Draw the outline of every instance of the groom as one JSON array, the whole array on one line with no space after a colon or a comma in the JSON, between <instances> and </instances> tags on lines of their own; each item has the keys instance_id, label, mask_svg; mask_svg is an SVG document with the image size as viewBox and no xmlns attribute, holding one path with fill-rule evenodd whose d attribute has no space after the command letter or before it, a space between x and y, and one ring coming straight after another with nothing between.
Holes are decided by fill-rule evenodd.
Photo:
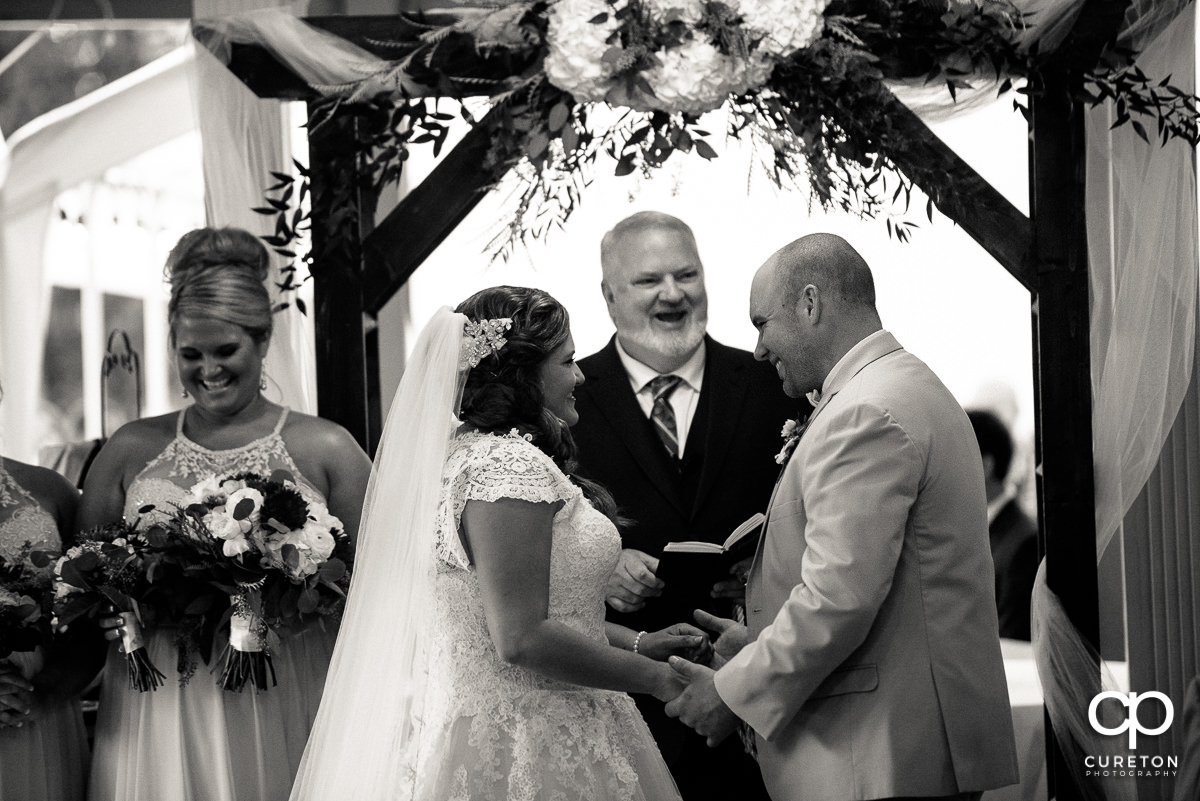
<instances>
[{"instance_id":1,"label":"groom","mask_svg":"<svg viewBox=\"0 0 1200 801\"><path fill-rule=\"evenodd\" d=\"M839 236L818 233L795 241L773 254L751 283L750 315L759 335L755 356L774 365L787 394L798 399L819 388L820 396L777 486L747 588L747 629L725 620L718 651L731 657L716 671L672 657L674 666L692 682L666 709L716 744L733 731L739 718L753 728L764 781L775 801L850 801L893 798L974 801L986 790L1018 781L1010 708L998 636L981 459L967 415L935 375L880 326L870 270L857 252Z\"/></svg>"}]
</instances>

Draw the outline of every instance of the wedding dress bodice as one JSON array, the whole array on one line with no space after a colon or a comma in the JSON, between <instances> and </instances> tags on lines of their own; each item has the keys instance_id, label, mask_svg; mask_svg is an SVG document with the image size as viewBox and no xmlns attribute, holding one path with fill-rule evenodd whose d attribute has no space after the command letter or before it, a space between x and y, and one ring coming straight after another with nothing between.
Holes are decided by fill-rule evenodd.
<instances>
[{"instance_id":1,"label":"wedding dress bodice","mask_svg":"<svg viewBox=\"0 0 1200 801\"><path fill-rule=\"evenodd\" d=\"M247 471L268 477L276 470L284 470L291 474L305 497L310 500L324 500L320 493L305 480L288 451L281 434L289 411L285 408L271 433L237 448L217 450L207 448L192 441L183 432L184 410L179 415L174 439L136 475L126 493L123 515L127 521L145 517L147 523L169 516L188 496L192 486L210 476L223 477ZM155 507L144 514L139 511L148 506Z\"/></svg>"},{"instance_id":2,"label":"wedding dress bodice","mask_svg":"<svg viewBox=\"0 0 1200 801\"><path fill-rule=\"evenodd\" d=\"M56 549L61 546L60 534L54 517L37 502L5 469L0 459L0 558L13 559L27 541L32 544L46 543L49 548Z\"/></svg>"},{"instance_id":3,"label":"wedding dress bodice","mask_svg":"<svg viewBox=\"0 0 1200 801\"><path fill-rule=\"evenodd\" d=\"M673 781L631 699L626 694L565 683L502 661L490 639L478 577L459 536L460 519L469 500L492 502L505 498L540 503L561 503L552 520L547 617L605 645L604 588L618 559L621 545L616 527L584 498L581 492L544 452L518 436L470 432L454 437L444 468L436 525L434 610L419 752L402 766L411 788L397 791L395 798L448 801L561 801L584 798L594 801L678 800Z\"/></svg>"},{"instance_id":4,"label":"wedding dress bodice","mask_svg":"<svg viewBox=\"0 0 1200 801\"><path fill-rule=\"evenodd\" d=\"M447 460L438 515L437 552L437 618L432 676L448 675L456 686L454 703L473 712L478 704L492 705L497 695L536 689L581 689L502 662L490 640L477 574L472 569L458 533L461 516L468 500L495 501L506 497L538 503L563 503L553 519L548 616L600 642L607 642L604 630L604 588L620 553L620 537L612 523L583 498L581 490L568 479L544 452L519 437L470 432L455 439Z\"/></svg>"}]
</instances>

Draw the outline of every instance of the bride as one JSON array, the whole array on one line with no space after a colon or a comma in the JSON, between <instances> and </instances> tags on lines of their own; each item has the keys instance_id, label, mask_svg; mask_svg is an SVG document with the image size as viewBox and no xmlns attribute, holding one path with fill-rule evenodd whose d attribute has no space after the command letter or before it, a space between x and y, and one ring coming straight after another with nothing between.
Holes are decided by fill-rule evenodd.
<instances>
[{"instance_id":1,"label":"bride","mask_svg":"<svg viewBox=\"0 0 1200 801\"><path fill-rule=\"evenodd\" d=\"M654 633L638 633L604 622L604 586L621 550L612 498L603 489L574 474L573 445L567 428L577 420L572 391L584 378L574 361L567 311L544 291L496 286L473 295L454 311L440 309L421 334L389 415L368 490L350 598L320 709L291 799L679 799L674 783L627 692L649 693L668 701L684 688L665 660L673 652L706 660L711 647L702 631L685 623Z\"/></svg>"}]
</instances>

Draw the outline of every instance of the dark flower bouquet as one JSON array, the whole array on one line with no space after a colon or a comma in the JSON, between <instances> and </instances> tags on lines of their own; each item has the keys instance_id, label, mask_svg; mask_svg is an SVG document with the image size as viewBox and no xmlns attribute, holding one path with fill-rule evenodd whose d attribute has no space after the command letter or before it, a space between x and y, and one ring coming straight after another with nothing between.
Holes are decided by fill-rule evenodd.
<instances>
[{"instance_id":1,"label":"dark flower bouquet","mask_svg":"<svg viewBox=\"0 0 1200 801\"><path fill-rule=\"evenodd\" d=\"M52 563L58 554L46 543L33 543L26 541L15 557L10 559L0 556L0 659L4 659L15 651L30 651L49 642L51 636L50 617L53 583Z\"/></svg>"},{"instance_id":2,"label":"dark flower bouquet","mask_svg":"<svg viewBox=\"0 0 1200 801\"><path fill-rule=\"evenodd\" d=\"M107 604L114 606L124 621L123 649L129 662L131 686L141 691L157 689L163 677L147 656L141 631L149 623L176 627L177 670L182 687L195 675L198 657L209 664L217 633L227 634L218 686L238 692L248 684L261 691L276 683L270 652L285 634L297 632L312 621L340 615L348 586L352 547L339 522L320 501L306 499L290 475L279 470L268 478L250 472L226 477L211 476L192 487L188 499L149 525L121 522L93 529L59 561L55 611L61 626L83 616L96 617ZM155 509L148 505L138 510L143 517Z\"/></svg>"},{"instance_id":3,"label":"dark flower bouquet","mask_svg":"<svg viewBox=\"0 0 1200 801\"><path fill-rule=\"evenodd\" d=\"M278 470L268 478L250 472L221 478L212 476L192 487L190 501L172 519L171 525L180 539L193 543L202 556L197 567L209 574L209 582L229 595L229 639L219 685L238 692L248 683L261 691L276 683L270 653L282 634L300 629L311 621L340 614L348 587L352 548L340 521L319 501L305 497L291 475Z\"/></svg>"},{"instance_id":4,"label":"dark flower bouquet","mask_svg":"<svg viewBox=\"0 0 1200 801\"><path fill-rule=\"evenodd\" d=\"M145 533L138 530L135 523L121 521L90 529L55 563L54 574L58 581L53 602L54 626L61 631L77 620L84 617L95 619L112 606L123 621L121 649L125 655L130 686L138 691L155 690L162 684L165 675L151 662L143 637L143 603L151 595L146 566L150 545Z\"/></svg>"}]
</instances>

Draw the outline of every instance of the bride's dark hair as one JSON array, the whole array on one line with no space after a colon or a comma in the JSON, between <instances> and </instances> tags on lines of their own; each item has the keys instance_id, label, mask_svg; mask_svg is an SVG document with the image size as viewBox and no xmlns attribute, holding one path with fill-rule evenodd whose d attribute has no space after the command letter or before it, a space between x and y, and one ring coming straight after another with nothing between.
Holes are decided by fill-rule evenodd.
<instances>
[{"instance_id":1,"label":"bride's dark hair","mask_svg":"<svg viewBox=\"0 0 1200 801\"><path fill-rule=\"evenodd\" d=\"M550 355L567 340L570 333L568 313L564 306L546 292L531 287L496 286L478 292L460 303L455 310L476 322L487 319L510 318L513 326L504 334L506 342L500 350L489 355L468 371L462 397L460 420L482 431L503 433L516 428L521 434L530 434L534 444L550 456L565 474L581 488L585 496L596 508L615 522L618 518L616 505L610 493L602 486L579 475L575 444L568 426L546 409L539 370Z\"/></svg>"}]
</instances>

